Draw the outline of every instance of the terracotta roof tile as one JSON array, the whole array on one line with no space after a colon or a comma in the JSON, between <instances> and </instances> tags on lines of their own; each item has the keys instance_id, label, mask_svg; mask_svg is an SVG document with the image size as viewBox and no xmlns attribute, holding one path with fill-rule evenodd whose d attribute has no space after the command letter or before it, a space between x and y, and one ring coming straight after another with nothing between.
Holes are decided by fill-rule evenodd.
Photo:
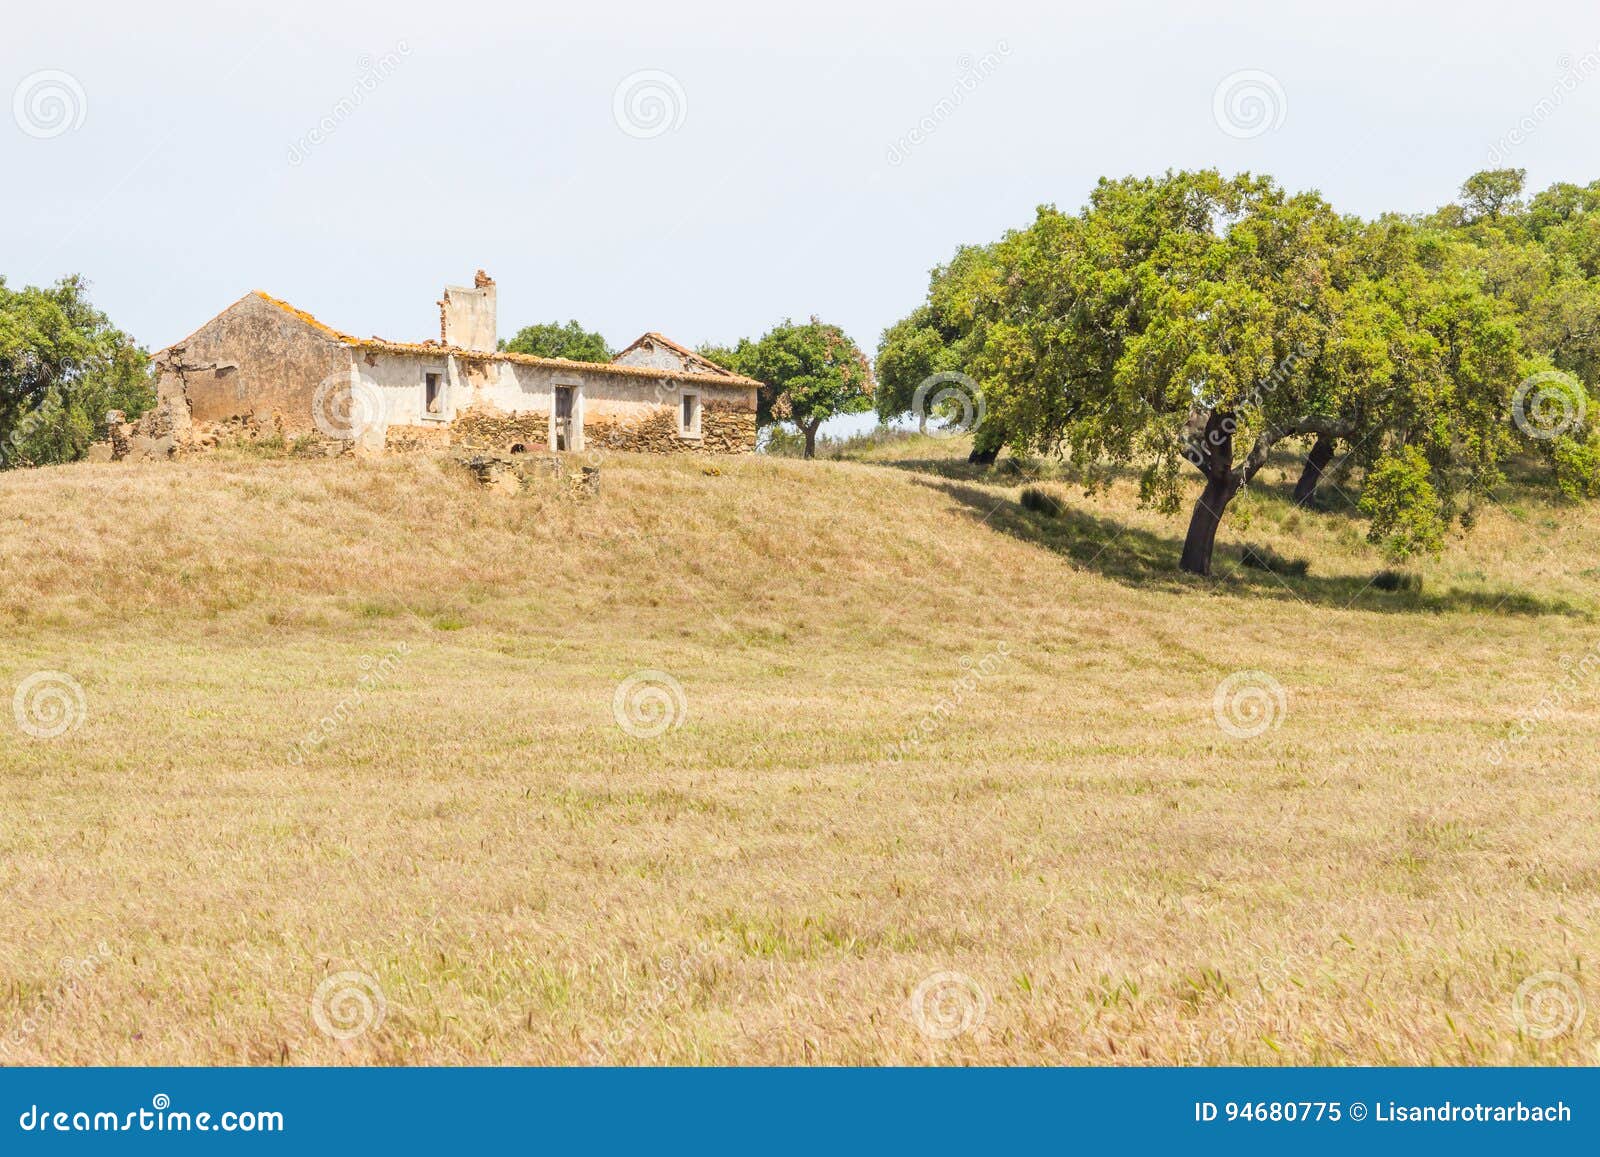
<instances>
[{"instance_id":1,"label":"terracotta roof tile","mask_svg":"<svg viewBox=\"0 0 1600 1157\"><path fill-rule=\"evenodd\" d=\"M543 357L505 351L478 351L432 342L414 343L396 342L376 337L360 338L334 329L307 312L257 289L255 295L329 337L357 348L402 354L455 356L467 360L500 361L555 369L572 368L595 372L655 379L681 379L757 388L761 383L719 367L659 334L652 332L641 337L656 340L702 364L713 367L717 372L672 372L658 368Z\"/></svg>"},{"instance_id":2,"label":"terracotta roof tile","mask_svg":"<svg viewBox=\"0 0 1600 1157\"><path fill-rule=\"evenodd\" d=\"M760 385L761 383L734 372L709 360L695 350L688 348L656 331L649 331L642 335L613 358L613 362L647 342L652 342L666 347L683 357L692 364L709 367L709 376L721 376L738 383Z\"/></svg>"}]
</instances>

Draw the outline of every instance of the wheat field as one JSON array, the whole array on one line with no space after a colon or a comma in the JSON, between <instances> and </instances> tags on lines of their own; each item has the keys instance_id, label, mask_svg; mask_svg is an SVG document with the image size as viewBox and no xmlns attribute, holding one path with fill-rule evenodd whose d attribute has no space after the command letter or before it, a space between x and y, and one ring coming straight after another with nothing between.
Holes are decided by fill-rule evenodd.
<instances>
[{"instance_id":1,"label":"wheat field","mask_svg":"<svg viewBox=\"0 0 1600 1157\"><path fill-rule=\"evenodd\" d=\"M230 455L172 464L77 465L0 474L0 1064L789 1064L1600 1064L1600 520L1508 484L1472 533L1416 568L1422 590L1377 590L1378 558L1347 511L1296 511L1285 501L1284 462L1224 525L1215 580L1176 572L1181 520L1137 509L1131 479L1091 500L1060 470L966 467L961 441L906 437L822 461L607 458L597 498L546 481L523 495L484 491L446 459L316 460ZM1239 566L1245 541L1312 562L1299 578ZM1055 517L1019 504L1028 484L1060 500Z\"/></svg>"}]
</instances>

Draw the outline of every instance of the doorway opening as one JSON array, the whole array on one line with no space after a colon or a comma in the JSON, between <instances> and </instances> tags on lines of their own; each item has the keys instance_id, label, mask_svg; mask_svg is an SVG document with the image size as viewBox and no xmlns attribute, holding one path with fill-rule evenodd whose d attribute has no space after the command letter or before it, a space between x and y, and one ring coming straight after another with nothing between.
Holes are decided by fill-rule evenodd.
<instances>
[{"instance_id":1,"label":"doorway opening","mask_svg":"<svg viewBox=\"0 0 1600 1157\"><path fill-rule=\"evenodd\" d=\"M576 449L576 434L574 418L575 402L575 388L570 386L556 386L554 396L554 448L558 451L570 451Z\"/></svg>"}]
</instances>

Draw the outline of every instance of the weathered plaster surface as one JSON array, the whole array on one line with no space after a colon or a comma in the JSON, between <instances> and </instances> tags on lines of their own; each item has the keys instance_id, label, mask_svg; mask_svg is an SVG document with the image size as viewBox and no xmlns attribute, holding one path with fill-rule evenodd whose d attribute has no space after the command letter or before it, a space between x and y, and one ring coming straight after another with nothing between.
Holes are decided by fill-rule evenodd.
<instances>
[{"instance_id":1,"label":"weathered plaster surface","mask_svg":"<svg viewBox=\"0 0 1600 1157\"><path fill-rule=\"evenodd\" d=\"M298 318L252 293L186 339L162 352L157 365L169 394L180 388L187 399L190 418L200 422L217 422L247 416L266 422L277 416L286 432L313 432L312 401L319 384L333 375L350 372L351 349Z\"/></svg>"}]
</instances>

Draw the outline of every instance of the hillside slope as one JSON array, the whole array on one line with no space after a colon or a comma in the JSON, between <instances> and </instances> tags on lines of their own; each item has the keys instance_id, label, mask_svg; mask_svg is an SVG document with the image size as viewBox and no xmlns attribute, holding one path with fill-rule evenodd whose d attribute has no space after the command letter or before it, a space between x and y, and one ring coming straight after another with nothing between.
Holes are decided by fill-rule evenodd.
<instances>
[{"instance_id":1,"label":"hillside slope","mask_svg":"<svg viewBox=\"0 0 1600 1157\"><path fill-rule=\"evenodd\" d=\"M1547 506L1513 489L1424 573L1422 593L1373 590L1377 559L1345 516L1290 511L1273 484L1249 502L1214 582L1176 574L1178 522L1133 507L1130 483L1095 501L1046 479L1067 509L1052 520L1018 506L1023 477L966 469L960 445L912 439L850 461L606 459L599 498L580 499L552 482L515 497L475 489L459 467L422 457L373 461L218 458L165 466L89 465L0 474L0 690L58 691L73 726L54 738L0 726L0 970L0 1060L80 1063L281 1062L1572 1062L1597 1060L1595 1023L1540 1036L1528 1024L1573 990L1600 1001L1595 659L1600 531L1590 510ZM1247 538L1313 561L1304 579L1238 568L1236 544ZM358 973L357 1034L329 1033L325 981ZM95 958L64 999L61 961Z\"/></svg>"}]
</instances>

